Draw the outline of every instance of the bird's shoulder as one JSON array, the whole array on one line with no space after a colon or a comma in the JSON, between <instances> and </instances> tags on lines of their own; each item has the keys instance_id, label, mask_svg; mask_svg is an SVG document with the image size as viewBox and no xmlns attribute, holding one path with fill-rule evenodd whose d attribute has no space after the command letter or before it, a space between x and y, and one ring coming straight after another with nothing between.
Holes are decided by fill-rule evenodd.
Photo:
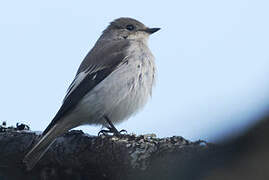
<instances>
[{"instance_id":1,"label":"bird's shoulder","mask_svg":"<svg viewBox=\"0 0 269 180\"><path fill-rule=\"evenodd\" d=\"M120 63L128 54L128 50L131 46L131 42L127 40L123 40L122 39L118 40L108 41L104 40L98 41L84 59L81 64L77 72L77 74L78 74L89 69L94 66L94 67L105 68L109 68L114 66Z\"/></svg>"}]
</instances>

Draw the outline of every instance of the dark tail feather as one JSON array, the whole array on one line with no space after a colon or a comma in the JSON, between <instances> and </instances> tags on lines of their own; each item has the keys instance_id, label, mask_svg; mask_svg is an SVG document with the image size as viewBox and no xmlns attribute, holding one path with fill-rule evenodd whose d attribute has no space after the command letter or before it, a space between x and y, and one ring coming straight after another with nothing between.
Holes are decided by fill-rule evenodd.
<instances>
[{"instance_id":1,"label":"dark tail feather","mask_svg":"<svg viewBox=\"0 0 269 180\"><path fill-rule=\"evenodd\" d=\"M31 170L33 168L46 152L52 144L57 137L61 135L66 131L67 131L66 128L64 128L58 124L56 124L45 134L44 134L37 144L27 153L23 160L24 163L26 164L27 170Z\"/></svg>"}]
</instances>

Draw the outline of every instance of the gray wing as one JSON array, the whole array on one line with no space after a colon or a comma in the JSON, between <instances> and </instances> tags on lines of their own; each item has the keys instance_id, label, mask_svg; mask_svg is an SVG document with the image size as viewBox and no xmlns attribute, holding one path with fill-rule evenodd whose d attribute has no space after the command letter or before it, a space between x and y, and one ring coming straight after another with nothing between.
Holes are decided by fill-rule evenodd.
<instances>
[{"instance_id":1,"label":"gray wing","mask_svg":"<svg viewBox=\"0 0 269 180\"><path fill-rule=\"evenodd\" d=\"M60 119L68 112L74 108L82 98L98 84L114 71L118 67L125 62L127 58L126 51L130 43L126 40L119 40L117 41L109 42L102 46L97 43L91 51L87 55L81 64L79 68L76 76L74 80L71 84L64 99L63 103L61 107L51 122L48 126L43 133L44 136L57 122Z\"/></svg>"}]
</instances>

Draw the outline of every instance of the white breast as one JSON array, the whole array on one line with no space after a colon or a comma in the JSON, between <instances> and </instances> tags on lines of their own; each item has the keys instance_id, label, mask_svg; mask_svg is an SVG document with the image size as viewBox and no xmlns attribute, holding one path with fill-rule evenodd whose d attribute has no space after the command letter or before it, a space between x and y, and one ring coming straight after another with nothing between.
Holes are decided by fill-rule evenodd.
<instances>
[{"instance_id":1,"label":"white breast","mask_svg":"<svg viewBox=\"0 0 269 180\"><path fill-rule=\"evenodd\" d=\"M122 82L129 88L129 92L124 99L119 102L118 105L113 108L109 111L108 116L111 120L111 121L115 123L120 122L126 119L135 113L144 106L151 95L152 89L154 83L155 73L155 69L154 58L149 50L144 44L140 44L139 48L136 46L130 49L130 54L132 54L128 62L127 66L124 66L122 70L123 72L128 71L131 77L129 82Z\"/></svg>"}]
</instances>

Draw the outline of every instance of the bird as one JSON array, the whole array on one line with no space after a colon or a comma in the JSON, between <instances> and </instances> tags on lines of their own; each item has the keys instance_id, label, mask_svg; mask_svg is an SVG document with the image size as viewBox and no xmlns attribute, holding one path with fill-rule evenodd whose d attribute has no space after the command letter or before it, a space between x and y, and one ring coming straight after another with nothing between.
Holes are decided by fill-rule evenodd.
<instances>
[{"instance_id":1,"label":"bird","mask_svg":"<svg viewBox=\"0 0 269 180\"><path fill-rule=\"evenodd\" d=\"M152 89L155 83L156 75L156 70L155 59L148 46L148 40L150 35L161 29L159 28L149 28L137 20L129 17L121 17L111 22L103 32L93 47L83 60L77 71L74 79L68 89L60 108L37 142L24 157L23 162L26 166L27 171L33 169L38 162L57 138L73 128L82 125L101 125L109 129L101 132L111 132L116 135L121 134L114 125L127 119L142 109L152 94Z\"/></svg>"}]
</instances>

